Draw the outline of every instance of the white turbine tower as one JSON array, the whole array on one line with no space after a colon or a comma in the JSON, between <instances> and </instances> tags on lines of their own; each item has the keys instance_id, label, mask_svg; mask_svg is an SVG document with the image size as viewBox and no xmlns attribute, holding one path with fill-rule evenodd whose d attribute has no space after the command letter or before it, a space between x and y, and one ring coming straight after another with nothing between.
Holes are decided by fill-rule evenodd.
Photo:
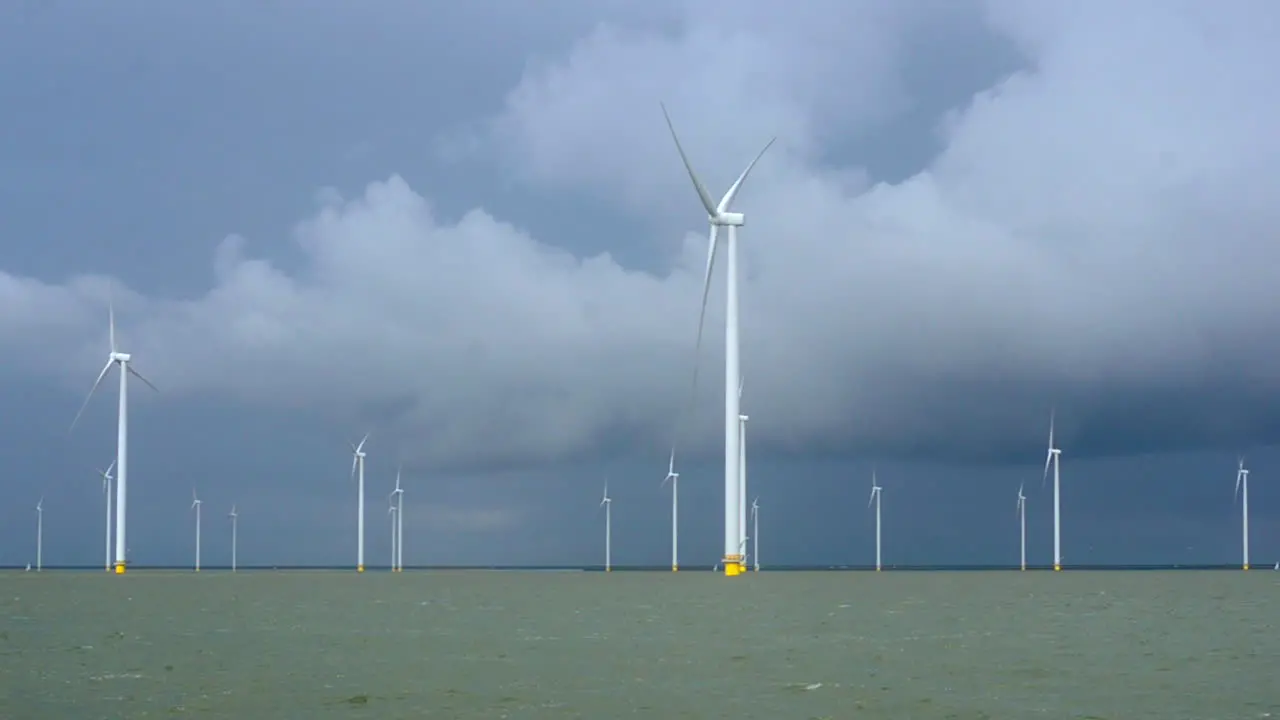
<instances>
[{"instance_id":1,"label":"white turbine tower","mask_svg":"<svg viewBox=\"0 0 1280 720\"><path fill-rule=\"evenodd\" d=\"M1042 479L1042 489L1048 476L1050 464L1053 468L1054 543L1054 571L1061 571L1062 565L1060 523L1060 449L1055 447L1054 438L1055 412L1051 410L1048 447L1044 472Z\"/></svg>"},{"instance_id":2,"label":"white turbine tower","mask_svg":"<svg viewBox=\"0 0 1280 720\"><path fill-rule=\"evenodd\" d=\"M875 471L873 469L872 486L868 504L869 509L874 502L875 506L875 568L878 573L882 568L881 559L881 505L882 487L878 485Z\"/></svg>"},{"instance_id":3,"label":"white turbine tower","mask_svg":"<svg viewBox=\"0 0 1280 720\"><path fill-rule=\"evenodd\" d=\"M366 454L363 449L370 433L366 434L357 445L351 445L353 456L353 461L351 473L353 478L358 478L357 527L357 572L364 573L364 542L365 536L364 527L365 515L364 470Z\"/></svg>"},{"instance_id":4,"label":"white turbine tower","mask_svg":"<svg viewBox=\"0 0 1280 720\"><path fill-rule=\"evenodd\" d=\"M661 485L665 485L669 481L672 487L672 571L677 572L679 567L678 556L678 487L679 473L674 471L674 450L670 457L668 472Z\"/></svg>"},{"instance_id":5,"label":"white turbine tower","mask_svg":"<svg viewBox=\"0 0 1280 720\"><path fill-rule=\"evenodd\" d=\"M391 498L395 503L396 508L394 530L393 555L393 572L403 572L403 523L404 519L403 500L404 490L401 484L401 469L398 467L395 488L391 494Z\"/></svg>"},{"instance_id":6,"label":"white turbine tower","mask_svg":"<svg viewBox=\"0 0 1280 720\"><path fill-rule=\"evenodd\" d=\"M1242 570L1250 570L1249 547L1249 520L1248 497L1248 478L1249 470L1245 468L1243 457L1239 458L1235 492L1242 502Z\"/></svg>"},{"instance_id":7,"label":"white turbine tower","mask_svg":"<svg viewBox=\"0 0 1280 720\"><path fill-rule=\"evenodd\" d=\"M604 507L606 517L605 540L605 564L604 568L605 572L611 572L611 499L608 494L608 487L606 482L604 489L602 499L599 507Z\"/></svg>"},{"instance_id":8,"label":"white turbine tower","mask_svg":"<svg viewBox=\"0 0 1280 720\"><path fill-rule=\"evenodd\" d=\"M391 572L395 572L396 566L396 558L397 544L396 531L397 509L393 498L394 492L389 498L388 516L390 520L391 532L391 562L390 566Z\"/></svg>"},{"instance_id":9,"label":"white turbine tower","mask_svg":"<svg viewBox=\"0 0 1280 720\"><path fill-rule=\"evenodd\" d=\"M41 496L36 506L37 516L36 569L39 573L42 569L42 548L43 526L43 496Z\"/></svg>"},{"instance_id":10,"label":"white turbine tower","mask_svg":"<svg viewBox=\"0 0 1280 720\"><path fill-rule=\"evenodd\" d=\"M750 416L739 413L738 418L738 451L739 455L738 472L738 498L737 505L739 513L739 555L743 556L745 562L747 536L746 469L746 453L745 444L746 426ZM739 408L740 410L744 377L740 376L738 386Z\"/></svg>"},{"instance_id":11,"label":"white turbine tower","mask_svg":"<svg viewBox=\"0 0 1280 720\"><path fill-rule=\"evenodd\" d=\"M1019 520L1020 532L1020 570L1026 571L1026 497L1024 494L1024 485L1020 484L1017 499L1017 511Z\"/></svg>"},{"instance_id":12,"label":"white turbine tower","mask_svg":"<svg viewBox=\"0 0 1280 720\"><path fill-rule=\"evenodd\" d=\"M231 570L234 574L237 570L238 520L238 513L234 504L228 516L231 523L232 534L231 555Z\"/></svg>"},{"instance_id":13,"label":"white turbine tower","mask_svg":"<svg viewBox=\"0 0 1280 720\"><path fill-rule=\"evenodd\" d=\"M760 571L759 553L758 554L759 544L759 512L758 497L751 503L751 516L753 527L752 531L753 549L752 557L754 565L753 569L756 573Z\"/></svg>"},{"instance_id":14,"label":"white turbine tower","mask_svg":"<svg viewBox=\"0 0 1280 720\"><path fill-rule=\"evenodd\" d=\"M195 564L194 568L195 572L199 572L201 565L201 508L202 502L198 499L194 487L192 492L193 500L191 507L195 512Z\"/></svg>"},{"instance_id":15,"label":"white turbine tower","mask_svg":"<svg viewBox=\"0 0 1280 720\"><path fill-rule=\"evenodd\" d=\"M115 335L113 307L109 306L109 338L110 350L108 359L71 425L73 430L99 385L114 364L119 365L120 373L116 470L116 503L115 574L124 574L126 569L127 533L126 515L127 511L128 408L127 378L132 374L153 390L159 391L155 386L132 367L130 354L118 351Z\"/></svg>"},{"instance_id":16,"label":"white turbine tower","mask_svg":"<svg viewBox=\"0 0 1280 720\"><path fill-rule=\"evenodd\" d=\"M105 514L105 570L110 571L112 566L111 559L111 537L112 519L111 515L112 505L112 472L115 466L113 461L105 471L99 470L98 472L101 476L103 480L103 489L106 509Z\"/></svg>"},{"instance_id":17,"label":"white turbine tower","mask_svg":"<svg viewBox=\"0 0 1280 720\"><path fill-rule=\"evenodd\" d=\"M663 112L679 153L710 222L709 243L696 347L700 346L711 276L716 253L718 229L722 226L727 227L726 254L727 269L725 375L725 483L724 572L726 576L738 576L745 570L742 554L741 507L743 500L740 496L739 402L736 391L739 384L739 309L737 275L737 229L745 224L745 215L728 210L750 171L775 140L769 141L716 204L694 171L680 143L669 115L663 105ZM696 390L696 363L694 384Z\"/></svg>"}]
</instances>

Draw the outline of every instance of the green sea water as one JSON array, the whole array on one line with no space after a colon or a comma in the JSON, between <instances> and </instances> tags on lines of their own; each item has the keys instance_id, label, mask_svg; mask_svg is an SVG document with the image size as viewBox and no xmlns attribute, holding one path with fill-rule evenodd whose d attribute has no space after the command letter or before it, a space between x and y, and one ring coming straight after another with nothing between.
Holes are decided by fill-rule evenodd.
<instances>
[{"instance_id":1,"label":"green sea water","mask_svg":"<svg viewBox=\"0 0 1280 720\"><path fill-rule=\"evenodd\" d=\"M91 572L0 573L0 719L121 718L625 718L1216 718L1280 718L1280 573L1270 572L764 572L730 580L710 573L367 572L189 572L140 570L121 577Z\"/></svg>"}]
</instances>

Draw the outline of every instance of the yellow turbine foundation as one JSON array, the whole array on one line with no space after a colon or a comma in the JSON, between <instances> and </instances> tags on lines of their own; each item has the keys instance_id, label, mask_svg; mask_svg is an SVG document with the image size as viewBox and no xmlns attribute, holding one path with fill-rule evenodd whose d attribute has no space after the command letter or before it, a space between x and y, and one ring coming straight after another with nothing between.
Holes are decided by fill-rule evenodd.
<instances>
[{"instance_id":1,"label":"yellow turbine foundation","mask_svg":"<svg viewBox=\"0 0 1280 720\"><path fill-rule=\"evenodd\" d=\"M738 576L744 573L746 569L742 561L743 559L741 555L732 555L726 557L723 562L724 566L724 573L726 577L733 577Z\"/></svg>"},{"instance_id":2,"label":"yellow turbine foundation","mask_svg":"<svg viewBox=\"0 0 1280 720\"><path fill-rule=\"evenodd\" d=\"M677 565L673 565L672 568L672 572L678 572L678 567Z\"/></svg>"},{"instance_id":3,"label":"yellow turbine foundation","mask_svg":"<svg viewBox=\"0 0 1280 720\"><path fill-rule=\"evenodd\" d=\"M357 568L357 572L359 573L363 573L364 571L364 566L362 565L358 565Z\"/></svg>"},{"instance_id":4,"label":"yellow turbine foundation","mask_svg":"<svg viewBox=\"0 0 1280 720\"><path fill-rule=\"evenodd\" d=\"M1055 564L1053 568L1054 571L1061 571L1062 569L1061 565Z\"/></svg>"},{"instance_id":5,"label":"yellow turbine foundation","mask_svg":"<svg viewBox=\"0 0 1280 720\"><path fill-rule=\"evenodd\" d=\"M114 566L114 570L115 574L120 575L125 574L125 562L116 562Z\"/></svg>"},{"instance_id":6,"label":"yellow turbine foundation","mask_svg":"<svg viewBox=\"0 0 1280 720\"><path fill-rule=\"evenodd\" d=\"M1242 569L1246 571L1250 569L1250 567L1248 564L1244 564L1242 568Z\"/></svg>"}]
</instances>

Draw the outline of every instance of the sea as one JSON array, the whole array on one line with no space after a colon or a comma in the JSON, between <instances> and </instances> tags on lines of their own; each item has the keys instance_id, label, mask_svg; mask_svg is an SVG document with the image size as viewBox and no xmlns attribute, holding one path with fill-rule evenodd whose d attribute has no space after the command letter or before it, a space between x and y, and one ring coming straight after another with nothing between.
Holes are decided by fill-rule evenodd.
<instances>
[{"instance_id":1,"label":"sea","mask_svg":"<svg viewBox=\"0 0 1280 720\"><path fill-rule=\"evenodd\" d=\"M761 571L730 579L708 571L465 570L408 569L398 574L383 570L217 569L133 569L121 578L99 570L0 571L0 718L7 720L174 718L300 719L347 718L744 718L816 720L822 718L1280 719L1280 573L1270 570L983 570Z\"/></svg>"}]
</instances>

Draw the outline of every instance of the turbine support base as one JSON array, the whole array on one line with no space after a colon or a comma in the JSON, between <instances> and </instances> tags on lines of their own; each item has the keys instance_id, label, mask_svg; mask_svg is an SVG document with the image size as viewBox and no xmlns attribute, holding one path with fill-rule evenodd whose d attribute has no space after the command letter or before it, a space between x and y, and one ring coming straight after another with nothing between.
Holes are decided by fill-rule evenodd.
<instances>
[{"instance_id":1,"label":"turbine support base","mask_svg":"<svg viewBox=\"0 0 1280 720\"><path fill-rule=\"evenodd\" d=\"M1052 569L1056 572L1057 571L1061 571L1063 567L1059 564L1055 564Z\"/></svg>"},{"instance_id":2,"label":"turbine support base","mask_svg":"<svg viewBox=\"0 0 1280 720\"><path fill-rule=\"evenodd\" d=\"M1250 565L1248 564L1244 564L1242 567L1243 570L1247 571L1250 569Z\"/></svg>"},{"instance_id":3,"label":"turbine support base","mask_svg":"<svg viewBox=\"0 0 1280 720\"><path fill-rule=\"evenodd\" d=\"M116 562L114 566L114 573L118 575L124 575L126 570L124 562Z\"/></svg>"},{"instance_id":4,"label":"turbine support base","mask_svg":"<svg viewBox=\"0 0 1280 720\"><path fill-rule=\"evenodd\" d=\"M678 567L677 565L673 565L671 569L673 573L674 572L678 572Z\"/></svg>"},{"instance_id":5,"label":"turbine support base","mask_svg":"<svg viewBox=\"0 0 1280 720\"><path fill-rule=\"evenodd\" d=\"M356 569L358 573L363 573L364 571L364 566L362 565L358 565Z\"/></svg>"},{"instance_id":6,"label":"turbine support base","mask_svg":"<svg viewBox=\"0 0 1280 720\"><path fill-rule=\"evenodd\" d=\"M725 577L735 577L744 573L746 569L742 561L742 556L738 555L731 555L723 559L724 571Z\"/></svg>"}]
</instances>

